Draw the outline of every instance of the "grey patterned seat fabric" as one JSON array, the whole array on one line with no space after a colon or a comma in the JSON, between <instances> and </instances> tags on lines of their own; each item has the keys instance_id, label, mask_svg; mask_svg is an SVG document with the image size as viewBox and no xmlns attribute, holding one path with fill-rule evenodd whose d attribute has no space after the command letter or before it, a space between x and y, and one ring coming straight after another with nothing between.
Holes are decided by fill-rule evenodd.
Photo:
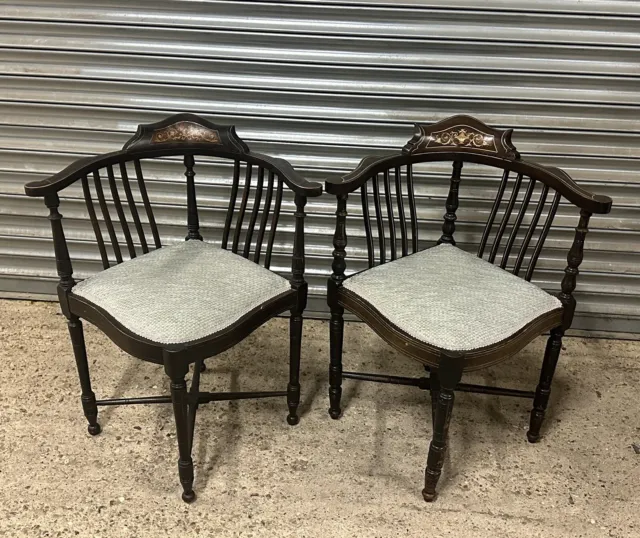
<instances>
[{"instance_id":1,"label":"grey patterned seat fabric","mask_svg":"<svg viewBox=\"0 0 640 538\"><path fill-rule=\"evenodd\" d=\"M73 293L90 301L103 309L134 334L161 344L175 344L198 340L225 329L243 316L276 296L292 289L288 280L240 256L203 241L191 240L160 249L110 268L77 284L73 289Z\"/></svg>"},{"instance_id":2,"label":"grey patterned seat fabric","mask_svg":"<svg viewBox=\"0 0 640 538\"><path fill-rule=\"evenodd\" d=\"M389 321L416 339L444 350L455 351L469 351L492 345L508 338L542 315L562 307L559 300L536 286L454 246L443 244L367 270L345 280L343 286L372 305Z\"/></svg>"}]
</instances>

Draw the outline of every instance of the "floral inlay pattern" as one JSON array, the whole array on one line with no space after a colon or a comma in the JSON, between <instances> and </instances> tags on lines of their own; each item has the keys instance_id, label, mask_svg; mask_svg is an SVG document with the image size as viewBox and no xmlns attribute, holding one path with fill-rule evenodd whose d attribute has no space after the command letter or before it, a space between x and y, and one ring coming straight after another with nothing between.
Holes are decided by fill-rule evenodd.
<instances>
[{"instance_id":1,"label":"floral inlay pattern","mask_svg":"<svg viewBox=\"0 0 640 538\"><path fill-rule=\"evenodd\" d=\"M448 130L437 132L429 135L429 145L455 146L460 147L470 147L489 150L495 152L496 149L494 136L486 134L471 128L459 127L455 127Z\"/></svg>"},{"instance_id":2,"label":"floral inlay pattern","mask_svg":"<svg viewBox=\"0 0 640 538\"><path fill-rule=\"evenodd\" d=\"M151 140L152 143L184 142L220 144L221 143L218 131L205 127L196 123L187 121L183 121L154 131Z\"/></svg>"}]
</instances>

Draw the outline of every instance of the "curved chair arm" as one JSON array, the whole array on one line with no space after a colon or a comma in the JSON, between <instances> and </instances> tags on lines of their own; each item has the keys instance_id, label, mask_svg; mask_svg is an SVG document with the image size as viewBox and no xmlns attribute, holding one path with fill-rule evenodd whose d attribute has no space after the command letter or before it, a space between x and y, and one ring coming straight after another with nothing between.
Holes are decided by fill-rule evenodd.
<instances>
[{"instance_id":1,"label":"curved chair arm","mask_svg":"<svg viewBox=\"0 0 640 538\"><path fill-rule=\"evenodd\" d=\"M286 159L272 157L258 153L251 153L249 154L270 165L277 170L285 183L294 193L308 197L316 197L322 195L322 184L318 182L309 181L299 174Z\"/></svg>"},{"instance_id":2,"label":"curved chair arm","mask_svg":"<svg viewBox=\"0 0 640 538\"><path fill-rule=\"evenodd\" d=\"M98 166L104 166L117 163L124 152L118 151L101 155L81 158L73 162L61 171L45 179L28 183L25 186L25 192L27 196L37 197L41 197L55 194L73 183L77 180L91 172Z\"/></svg>"},{"instance_id":3,"label":"curved chair arm","mask_svg":"<svg viewBox=\"0 0 640 538\"><path fill-rule=\"evenodd\" d=\"M236 134L234 126L216 124L195 114L179 113L154 123L139 125L136 134L125 143L122 150L97 156L78 159L60 172L44 180L29 183L25 187L26 194L30 196L45 196L59 191L96 168L112 165L121 161L174 155L196 154L242 160L253 163L264 165L280 175L285 183L297 194L308 196L319 196L322 191L322 184L308 181L298 174L286 160L251 152L250 147Z\"/></svg>"},{"instance_id":4,"label":"curved chair arm","mask_svg":"<svg viewBox=\"0 0 640 538\"><path fill-rule=\"evenodd\" d=\"M338 178L327 179L325 183L325 191L332 194L348 194L356 190L374 175L394 167L423 162L459 160L510 169L541 181L557 191L568 200L581 209L598 214L606 214L610 212L612 204L612 200L609 196L593 193L578 185L565 171L558 168L544 166L534 162L520 159L509 159L493 156L468 152L460 152L455 150L433 151L425 154L409 155L402 153L396 153L384 155L373 155L363 158L354 170Z\"/></svg>"}]
</instances>

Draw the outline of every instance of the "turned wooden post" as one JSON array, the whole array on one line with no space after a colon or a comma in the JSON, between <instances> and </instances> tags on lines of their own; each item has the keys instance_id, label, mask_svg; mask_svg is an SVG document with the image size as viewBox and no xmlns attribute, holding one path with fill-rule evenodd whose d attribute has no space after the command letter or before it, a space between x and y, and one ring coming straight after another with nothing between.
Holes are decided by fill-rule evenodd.
<instances>
[{"instance_id":1,"label":"turned wooden post","mask_svg":"<svg viewBox=\"0 0 640 538\"><path fill-rule=\"evenodd\" d=\"M443 234L438 241L437 244L445 243L455 245L456 243L453 236L455 231L455 222L457 218L456 214L459 204L459 185L461 177L461 173L463 161L453 161L453 170L451 179L449 192L446 203L446 212L442 229Z\"/></svg>"},{"instance_id":2,"label":"turned wooden post","mask_svg":"<svg viewBox=\"0 0 640 538\"><path fill-rule=\"evenodd\" d=\"M187 221L188 233L186 237L186 240L194 239L199 240L203 239L199 231L199 219L196 198L195 179L195 174L194 167L195 163L194 156L190 154L184 156L184 164L186 169L185 174L187 181Z\"/></svg>"},{"instance_id":3,"label":"turned wooden post","mask_svg":"<svg viewBox=\"0 0 640 538\"><path fill-rule=\"evenodd\" d=\"M344 322L343 318L344 308L338 304L337 296L338 290L345 278L347 237L346 232L347 202L348 194L337 195L336 227L333 239L334 246L331 278L328 282L328 302L331 310L330 331L330 363L329 378L330 386L329 391L330 405L329 414L334 419L339 418L341 413L340 403L342 391L341 387L342 379L342 354Z\"/></svg>"},{"instance_id":4,"label":"turned wooden post","mask_svg":"<svg viewBox=\"0 0 640 538\"><path fill-rule=\"evenodd\" d=\"M292 426L299 422L297 411L300 400L300 389L299 378L302 330L303 319L302 314L306 306L307 296L307 284L304 279L305 264L304 241L304 219L305 215L304 208L307 202L307 197L296 194L295 198L296 210L294 214L295 222L295 229L292 262L292 287L298 291L298 299L296 307L291 310L290 325L290 376L287 391L287 401L289 412L286 421Z\"/></svg>"},{"instance_id":5,"label":"turned wooden post","mask_svg":"<svg viewBox=\"0 0 640 538\"><path fill-rule=\"evenodd\" d=\"M576 287L576 280L579 273L579 267L583 259L584 242L588 229L588 225L591 214L583 209L580 214L580 219L575 231L574 241L567 257L567 265L561 285L561 291L558 296L564 307L562 325L551 330L551 334L548 340L539 381L534 398L534 403L530 418L530 426L527 436L528 440L533 443L540 439L540 432L550 397L552 383L562 345L562 338L566 330L570 328L576 307L576 302L573 292Z\"/></svg>"}]
</instances>

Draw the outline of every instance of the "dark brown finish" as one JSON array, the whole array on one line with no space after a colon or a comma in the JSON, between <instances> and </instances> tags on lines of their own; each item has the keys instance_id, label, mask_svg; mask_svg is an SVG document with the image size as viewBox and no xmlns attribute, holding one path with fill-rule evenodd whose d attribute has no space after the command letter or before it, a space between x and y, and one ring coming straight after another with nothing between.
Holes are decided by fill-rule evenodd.
<instances>
[{"instance_id":1,"label":"dark brown finish","mask_svg":"<svg viewBox=\"0 0 640 538\"><path fill-rule=\"evenodd\" d=\"M425 501L430 502L434 500L436 495L436 485L440 477L444 462L447 445L449 427L454 401L454 391L462 376L463 368L463 355L454 354L443 354L441 358L437 376L438 382L438 388L436 394L432 394L432 404L435 400L435 410L433 414L433 437L430 445L425 473L425 482L422 494Z\"/></svg>"},{"instance_id":2,"label":"dark brown finish","mask_svg":"<svg viewBox=\"0 0 640 538\"><path fill-rule=\"evenodd\" d=\"M44 196L51 223L59 282L58 293L62 310L67 319L82 391L81 402L92 436L101 432L97 419L99 405L173 403L179 452L178 469L185 503L194 501L192 447L196 414L199 404L216 401L286 396L288 409L287 421L292 425L298 422L297 410L300 399L299 377L303 315L307 298L307 285L304 278L304 208L308 197L321 194L321 185L303 180L286 161L254 153L236 135L233 127L220 126L191 114L179 114L155 124L140 126L137 135L128 142L123 150L77 161L49 179L28 184L24 190L31 196ZM131 332L100 307L73 293L75 280L63 229L58 192L76 181L80 181L103 267L109 269L110 261L93 200L97 200L116 263L123 263L123 248L131 258L149 253L149 244L161 249L162 244L142 170L141 160L167 156L181 156L184 162L187 194L186 240L202 240L196 194L196 155L233 159L234 167L231 197L223 231L222 247L226 248L231 227L237 214L231 250L249 258L253 233L260 216L253 260L258 263L270 214L271 222L265 260L266 268L270 265L285 184L294 191L296 204L294 242L291 258L291 289L252 310L225 329L191 342L167 345L145 339ZM217 355L239 342L269 319L287 310L291 311L290 375L286 391L213 393L200 391L200 375L204 368L204 359ZM171 396L159 396L97 400L91 386L81 318L93 323L126 352L145 361L163 365L170 380ZM143 209L137 207L126 165L132 162L134 167ZM238 211L235 206L242 165L246 173L242 202ZM128 222L114 169L120 171L123 192L132 223ZM190 364L195 364L190 391L185 380ZM120 246L114 222L116 218L125 242ZM257 186L251 190L251 176L254 166L257 170ZM242 226L247 207L253 207L246 227ZM134 228L141 248L138 253L131 232ZM104 176L108 184L111 200L105 198ZM149 226L153 239L146 237L144 224ZM264 192L264 174L268 174L267 193ZM275 206L270 208L275 188ZM240 251L240 239L244 234L244 244ZM93 194L88 177L93 177ZM146 215L147 222L143 223L140 215ZM110 213L110 208L115 209L115 218ZM266 202L261 208L263 194Z\"/></svg>"},{"instance_id":3,"label":"dark brown finish","mask_svg":"<svg viewBox=\"0 0 640 538\"><path fill-rule=\"evenodd\" d=\"M455 241L453 235L455 231L456 211L459 205L458 194L459 196L459 186L461 179L461 172L464 161L453 161L453 170L449 192L446 203L446 212L444 216L444 221L442 229L442 235L437 244L445 243L455 245Z\"/></svg>"},{"instance_id":4,"label":"dark brown finish","mask_svg":"<svg viewBox=\"0 0 640 538\"><path fill-rule=\"evenodd\" d=\"M342 354L344 322L343 318L344 308L339 302L337 294L345 278L347 237L346 236L347 195L337 195L336 228L333 240L334 249L333 253L332 274L327 286L327 293L328 303L331 311L330 328L330 358L329 380L330 416L334 419L339 418L341 414L340 401L341 397L342 369Z\"/></svg>"},{"instance_id":5,"label":"dark brown finish","mask_svg":"<svg viewBox=\"0 0 640 538\"><path fill-rule=\"evenodd\" d=\"M534 403L528 437L532 442L538 439L561 346L562 335L570 327L575 307L574 291L590 214L610 212L611 201L608 197L593 194L582 189L563 171L522 160L511 140L511 130L503 131L490 128L478 120L465 116L455 116L433 125L418 124L416 134L400 152L379 156L364 157L354 171L326 184L326 191L337 196L336 229L334 237L333 272L328 282L328 303L331 309L330 334L330 416L338 419L342 411L340 402L342 378L346 378L414 386L431 391L434 429L425 475L424 500L434 500L447 446L447 433L456 390L532 398ZM343 286L346 276L347 215L346 202L348 194L360 189L369 266L386 263L385 230L389 230L392 264L396 254L394 230L395 221L399 219L401 230L409 231L403 201L405 194L408 200L413 252L417 252L420 222L416 212L413 166L417 163L452 161L453 167L441 236L437 243L456 244L455 235L460 192L464 182L461 178L463 163L475 163L499 169L502 175L476 254L517 275L524 271L524 279L531 280L562 197L580 208L581 215L559 296L562 306L535 319L507 339L488 346L459 353L454 350L441 349L414 338L386 318L369 302ZM345 309L359 317L396 350L421 362L431 372L428 378L412 378L342 371L343 315ZM463 373L492 365L508 359L545 331L551 331L538 386L535 392L459 383ZM540 191L523 238L518 246L518 236L537 186ZM395 175L396 214L389 190L390 173ZM386 211L380 207L379 175L382 174ZM374 252L373 219L376 223L380 253ZM408 254L408 239L401 235L403 257ZM369 182L374 195L373 216L368 199ZM404 168L407 172L404 183L399 172Z\"/></svg>"},{"instance_id":6,"label":"dark brown finish","mask_svg":"<svg viewBox=\"0 0 640 538\"><path fill-rule=\"evenodd\" d=\"M187 196L187 224L188 232L186 238L188 240L192 239L199 240L203 239L199 231L199 221L196 197L195 176L194 168L195 164L194 155L188 154L184 156L186 184Z\"/></svg>"}]
</instances>

